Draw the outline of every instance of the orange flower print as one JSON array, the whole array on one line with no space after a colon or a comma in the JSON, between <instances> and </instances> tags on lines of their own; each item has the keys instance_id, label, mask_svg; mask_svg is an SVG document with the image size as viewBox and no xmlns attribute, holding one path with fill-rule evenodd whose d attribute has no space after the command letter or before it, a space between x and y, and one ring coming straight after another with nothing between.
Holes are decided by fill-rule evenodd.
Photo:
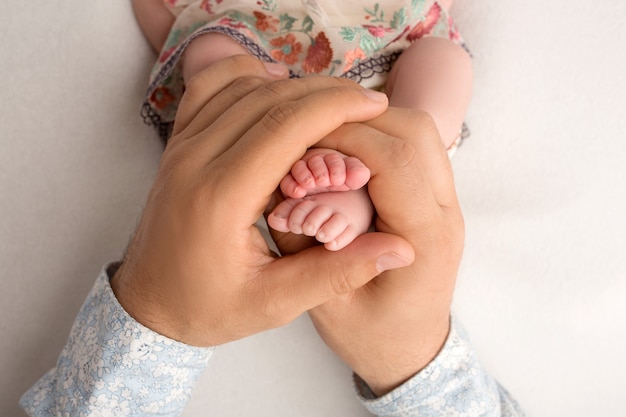
<instances>
[{"instance_id":1,"label":"orange flower print","mask_svg":"<svg viewBox=\"0 0 626 417\"><path fill-rule=\"evenodd\" d=\"M434 3L427 15L422 21L415 26L407 36L407 40L411 42L421 38L426 35L430 33L439 20L441 15L442 10L440 5L438 3Z\"/></svg>"},{"instance_id":2,"label":"orange flower print","mask_svg":"<svg viewBox=\"0 0 626 417\"><path fill-rule=\"evenodd\" d=\"M271 45L276 48L270 52L272 57L278 61L283 61L287 64L295 64L298 60L298 56L302 51L302 44L296 40L296 37L291 33L283 37L277 37L270 42Z\"/></svg>"},{"instance_id":3,"label":"orange flower print","mask_svg":"<svg viewBox=\"0 0 626 417\"><path fill-rule=\"evenodd\" d=\"M344 58L345 64L343 71L345 73L353 67L354 63L366 59L367 57L364 51L360 48L355 48L357 49L348 51L344 54Z\"/></svg>"},{"instance_id":4,"label":"orange flower print","mask_svg":"<svg viewBox=\"0 0 626 417\"><path fill-rule=\"evenodd\" d=\"M200 8L210 14L213 14L212 6L215 5L212 3L218 4L222 3L223 0L202 0L201 5L200 3ZM172 0L167 0L170 1Z\"/></svg>"},{"instance_id":5,"label":"orange flower print","mask_svg":"<svg viewBox=\"0 0 626 417\"><path fill-rule=\"evenodd\" d=\"M324 32L320 32L315 38L311 45L308 48L306 57L302 65L304 72L308 74L319 73L329 66L333 56L333 52L329 41Z\"/></svg>"},{"instance_id":6,"label":"orange flower print","mask_svg":"<svg viewBox=\"0 0 626 417\"><path fill-rule=\"evenodd\" d=\"M279 23L279 20L273 17L267 15L258 11L254 11L253 14L256 19L255 25L258 30L264 32L269 29L273 32L277 32L279 27L275 26Z\"/></svg>"},{"instance_id":7,"label":"orange flower print","mask_svg":"<svg viewBox=\"0 0 626 417\"><path fill-rule=\"evenodd\" d=\"M156 88L152 94L150 100L154 105L157 109L161 110L165 108L169 104L174 101L174 97L166 87L161 86Z\"/></svg>"}]
</instances>

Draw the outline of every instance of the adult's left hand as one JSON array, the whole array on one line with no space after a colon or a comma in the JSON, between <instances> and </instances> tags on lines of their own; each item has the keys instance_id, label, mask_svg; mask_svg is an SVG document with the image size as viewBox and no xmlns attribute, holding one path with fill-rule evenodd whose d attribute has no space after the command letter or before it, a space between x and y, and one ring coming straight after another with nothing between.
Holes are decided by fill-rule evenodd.
<instances>
[{"instance_id":1,"label":"adult's left hand","mask_svg":"<svg viewBox=\"0 0 626 417\"><path fill-rule=\"evenodd\" d=\"M365 285L311 310L310 315L322 338L369 386L375 394L381 395L393 389L426 366L437 354L446 340L449 328L450 306L464 241L464 225L456 195L449 161L438 132L430 116L425 113L408 109L390 108L382 116L364 123L348 124L336 130L318 144L358 158L373 172L368 189L376 211L375 230L401 236L412 245L416 255L415 262L408 267L385 272ZM365 241L357 239L343 250L366 250ZM293 252L289 238L276 239L281 250Z\"/></svg>"}]
</instances>

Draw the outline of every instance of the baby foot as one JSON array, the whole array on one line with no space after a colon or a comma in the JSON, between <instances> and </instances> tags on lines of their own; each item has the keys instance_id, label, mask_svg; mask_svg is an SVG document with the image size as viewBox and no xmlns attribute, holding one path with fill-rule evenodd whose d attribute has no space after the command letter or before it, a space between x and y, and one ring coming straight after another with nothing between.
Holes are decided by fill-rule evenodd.
<instances>
[{"instance_id":1,"label":"baby foot","mask_svg":"<svg viewBox=\"0 0 626 417\"><path fill-rule=\"evenodd\" d=\"M328 149L312 149L292 167L291 173L286 176L281 183L281 190L287 199L279 204L269 215L267 221L274 230L309 236L313 236L329 250L340 250L369 229L373 213L373 207L366 189L362 187L369 181L370 173L368 168L359 160Z\"/></svg>"},{"instance_id":2,"label":"baby foot","mask_svg":"<svg viewBox=\"0 0 626 417\"><path fill-rule=\"evenodd\" d=\"M373 213L373 207L366 190L363 188L359 190L351 190L343 192L326 192L307 196L302 199L287 199L279 204L268 217L268 225L278 231L313 236L329 250L339 250L351 243L358 236L366 232L370 226Z\"/></svg>"},{"instance_id":3,"label":"baby foot","mask_svg":"<svg viewBox=\"0 0 626 417\"><path fill-rule=\"evenodd\" d=\"M309 195L332 191L344 191L361 189L370 179L370 171L358 158L347 156L331 149L315 148L307 151L303 158L293 165L290 173L284 177L280 184L280 188L285 197L292 198L302 198Z\"/></svg>"}]
</instances>

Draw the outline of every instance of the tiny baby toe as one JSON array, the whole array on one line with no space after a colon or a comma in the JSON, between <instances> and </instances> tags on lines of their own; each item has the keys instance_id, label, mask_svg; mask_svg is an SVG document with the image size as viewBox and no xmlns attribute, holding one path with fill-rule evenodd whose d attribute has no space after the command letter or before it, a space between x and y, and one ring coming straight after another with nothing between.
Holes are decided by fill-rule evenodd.
<instances>
[{"instance_id":1,"label":"tiny baby toe","mask_svg":"<svg viewBox=\"0 0 626 417\"><path fill-rule=\"evenodd\" d=\"M334 240L347 228L349 223L347 217L340 213L334 213L320 228L317 234L316 233L316 238L319 242L324 243L330 242Z\"/></svg>"},{"instance_id":2,"label":"tiny baby toe","mask_svg":"<svg viewBox=\"0 0 626 417\"><path fill-rule=\"evenodd\" d=\"M355 228L349 225L344 231L338 236L333 240L324 244L325 248L329 250L334 251L340 250L349 245L358 235L358 234Z\"/></svg>"},{"instance_id":3,"label":"tiny baby toe","mask_svg":"<svg viewBox=\"0 0 626 417\"><path fill-rule=\"evenodd\" d=\"M298 184L291 174L287 174L281 181L280 185L280 189L282 193L285 197L298 199L304 197L306 194L306 190Z\"/></svg>"},{"instance_id":4,"label":"tiny baby toe","mask_svg":"<svg viewBox=\"0 0 626 417\"><path fill-rule=\"evenodd\" d=\"M287 199L278 204L274 209L269 215L267 219L268 225L273 229L277 231L286 233L290 231L289 228L288 221L290 214L295 206L299 200Z\"/></svg>"},{"instance_id":5,"label":"tiny baby toe","mask_svg":"<svg viewBox=\"0 0 626 417\"><path fill-rule=\"evenodd\" d=\"M357 158L353 157L347 157L344 161L346 165L346 178L345 183L348 188L352 190L356 190L362 188L369 181L371 174L370 170Z\"/></svg>"},{"instance_id":6,"label":"tiny baby toe","mask_svg":"<svg viewBox=\"0 0 626 417\"><path fill-rule=\"evenodd\" d=\"M291 232L295 234L303 234L303 230L302 227L305 221L310 214L316 207L316 203L312 201L308 200L298 200L297 204L294 205L293 209L289 215L288 225Z\"/></svg>"},{"instance_id":7,"label":"tiny baby toe","mask_svg":"<svg viewBox=\"0 0 626 417\"><path fill-rule=\"evenodd\" d=\"M293 166L291 170L291 176L293 177L294 181L298 183L302 188L307 189L315 186L315 181L313 173L309 169L308 165L305 161L299 160Z\"/></svg>"},{"instance_id":8,"label":"tiny baby toe","mask_svg":"<svg viewBox=\"0 0 626 417\"><path fill-rule=\"evenodd\" d=\"M307 236L316 236L317 233L322 225L328 221L333 214L333 210L328 206L323 205L315 207L307 217L302 226L303 234Z\"/></svg>"},{"instance_id":9,"label":"tiny baby toe","mask_svg":"<svg viewBox=\"0 0 626 417\"><path fill-rule=\"evenodd\" d=\"M343 158L340 154L336 153L333 153L325 155L324 160L329 172L330 184L336 186L344 185L346 178L346 166Z\"/></svg>"},{"instance_id":10,"label":"tiny baby toe","mask_svg":"<svg viewBox=\"0 0 626 417\"><path fill-rule=\"evenodd\" d=\"M330 185L329 177L329 173L328 169L324 160L321 156L317 155L310 158L307 162L308 167L314 177L316 185L319 187L325 187Z\"/></svg>"}]
</instances>

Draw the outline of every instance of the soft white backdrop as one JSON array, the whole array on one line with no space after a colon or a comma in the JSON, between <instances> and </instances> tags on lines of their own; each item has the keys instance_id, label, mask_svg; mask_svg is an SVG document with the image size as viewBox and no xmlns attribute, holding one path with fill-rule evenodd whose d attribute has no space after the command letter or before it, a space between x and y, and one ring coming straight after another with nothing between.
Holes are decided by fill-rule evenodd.
<instances>
[{"instance_id":1,"label":"soft white backdrop","mask_svg":"<svg viewBox=\"0 0 626 417\"><path fill-rule=\"evenodd\" d=\"M626 174L625 121L626 74L626 3L620 0L597 3L580 0L546 2L458 0L454 15L475 56L475 94L467 119L473 134L452 161L467 224L467 241L454 308L470 332L481 361L534 416L626 416L623 402L626 341ZM55 363L76 313L103 263L119 258L134 227L158 162L161 146L154 133L143 125L137 113L153 56L137 28L128 2L59 1L8 2L0 15L0 283L0 416L18 416L18 396ZM308 319L304 316L291 325L219 348L196 390L184 416L230 415L366 416L353 396L349 371L319 342Z\"/></svg>"}]
</instances>

